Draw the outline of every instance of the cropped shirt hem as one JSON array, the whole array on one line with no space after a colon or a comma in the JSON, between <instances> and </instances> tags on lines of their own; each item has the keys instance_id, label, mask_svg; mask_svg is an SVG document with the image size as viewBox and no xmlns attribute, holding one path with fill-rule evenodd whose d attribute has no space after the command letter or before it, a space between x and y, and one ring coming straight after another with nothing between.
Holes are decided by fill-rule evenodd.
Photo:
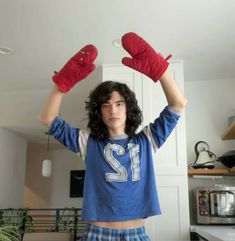
<instances>
[{"instance_id":1,"label":"cropped shirt hem","mask_svg":"<svg viewBox=\"0 0 235 241\"><path fill-rule=\"evenodd\" d=\"M129 216L131 215L123 216L124 215L120 216L115 216L115 218L108 218L107 220L107 217L105 218L90 217L88 218L82 217L82 220L85 221L91 222L96 221L107 222L111 222L126 221L136 219L143 219L153 216L160 215L161 213L161 212L159 209L158 211L152 212L147 215L139 216Z\"/></svg>"}]
</instances>

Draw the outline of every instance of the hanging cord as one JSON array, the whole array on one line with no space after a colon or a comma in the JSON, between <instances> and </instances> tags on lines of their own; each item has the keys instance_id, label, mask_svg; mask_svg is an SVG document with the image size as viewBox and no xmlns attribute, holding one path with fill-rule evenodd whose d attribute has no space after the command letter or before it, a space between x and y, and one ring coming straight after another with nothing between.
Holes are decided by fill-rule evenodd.
<instances>
[{"instance_id":1,"label":"hanging cord","mask_svg":"<svg viewBox=\"0 0 235 241\"><path fill-rule=\"evenodd\" d=\"M49 132L45 132L45 133L47 136L47 152L49 152L49 144L50 138L49 140L50 137Z\"/></svg>"}]
</instances>

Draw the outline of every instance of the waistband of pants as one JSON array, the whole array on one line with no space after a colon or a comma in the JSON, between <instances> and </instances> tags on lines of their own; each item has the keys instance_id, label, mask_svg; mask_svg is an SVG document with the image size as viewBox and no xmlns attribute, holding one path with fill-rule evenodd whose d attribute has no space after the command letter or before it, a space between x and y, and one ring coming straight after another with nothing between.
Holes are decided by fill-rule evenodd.
<instances>
[{"instance_id":1,"label":"waistband of pants","mask_svg":"<svg viewBox=\"0 0 235 241\"><path fill-rule=\"evenodd\" d=\"M104 227L99 226L91 224L87 224L86 231L87 232L93 232L91 233L98 235L96 236L108 237L123 236L131 238L135 238L137 236L147 235L145 233L145 227L143 226L135 228L119 229L115 229Z\"/></svg>"}]
</instances>

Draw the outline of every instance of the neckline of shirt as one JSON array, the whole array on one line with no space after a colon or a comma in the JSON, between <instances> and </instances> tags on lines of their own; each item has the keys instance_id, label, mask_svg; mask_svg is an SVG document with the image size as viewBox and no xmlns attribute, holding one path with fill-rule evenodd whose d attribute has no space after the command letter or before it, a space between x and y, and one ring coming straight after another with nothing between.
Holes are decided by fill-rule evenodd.
<instances>
[{"instance_id":1,"label":"neckline of shirt","mask_svg":"<svg viewBox=\"0 0 235 241\"><path fill-rule=\"evenodd\" d=\"M128 138L128 135L126 134L122 134L124 135L113 136L115 137L109 137L109 140L112 140L110 141L115 140L120 140Z\"/></svg>"}]
</instances>

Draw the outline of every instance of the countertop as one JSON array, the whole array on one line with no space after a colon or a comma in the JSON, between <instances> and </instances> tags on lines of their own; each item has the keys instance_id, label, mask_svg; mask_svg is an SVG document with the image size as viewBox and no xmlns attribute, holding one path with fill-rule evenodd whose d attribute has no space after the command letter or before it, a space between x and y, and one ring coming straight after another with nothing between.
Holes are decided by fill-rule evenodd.
<instances>
[{"instance_id":1,"label":"countertop","mask_svg":"<svg viewBox=\"0 0 235 241\"><path fill-rule=\"evenodd\" d=\"M195 232L202 236L210 241L235 241L235 226L229 226L211 225L194 225L190 226L190 232Z\"/></svg>"}]
</instances>

